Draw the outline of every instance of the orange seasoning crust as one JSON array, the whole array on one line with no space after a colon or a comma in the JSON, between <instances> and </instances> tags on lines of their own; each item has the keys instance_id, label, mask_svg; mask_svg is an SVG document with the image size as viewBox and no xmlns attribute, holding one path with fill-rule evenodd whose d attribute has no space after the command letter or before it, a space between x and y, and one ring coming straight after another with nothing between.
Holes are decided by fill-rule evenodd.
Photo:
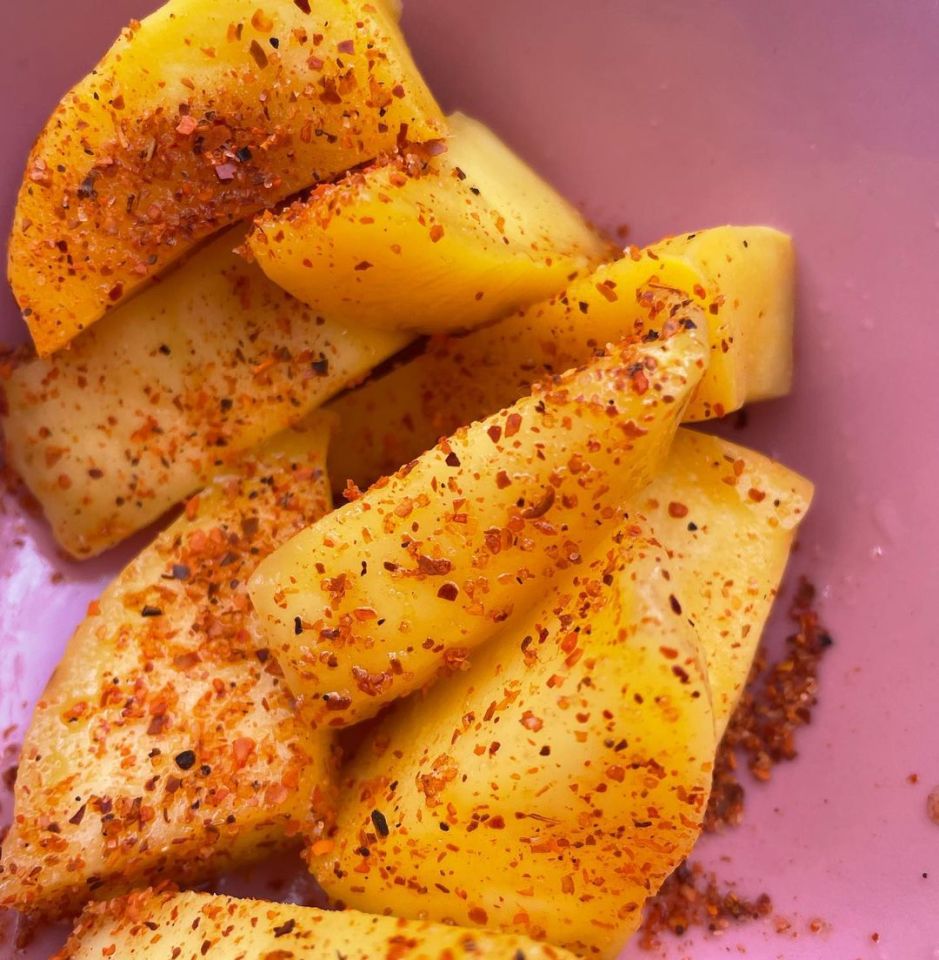
<instances>
[{"instance_id":1,"label":"orange seasoning crust","mask_svg":"<svg viewBox=\"0 0 939 960\"><path fill-rule=\"evenodd\" d=\"M556 577L579 562L617 523L623 503L649 483L666 455L686 403L703 370L705 353L699 330L700 311L691 304L666 325L667 335L650 343L626 339L589 364L541 384L513 406L460 430L399 472L303 532L261 564L249 587L266 636L280 659L292 691L307 698L319 723L342 727L376 713L384 703L422 687L458 658L487 640L546 592Z\"/></svg>"},{"instance_id":2,"label":"orange seasoning crust","mask_svg":"<svg viewBox=\"0 0 939 960\"><path fill-rule=\"evenodd\" d=\"M329 508L324 462L328 426L321 419L282 436L241 463L239 469L187 502L183 515L138 556L90 607L39 703L23 747L15 793L14 819L0 860L0 903L32 914L57 916L74 911L87 901L166 877L187 884L285 847L301 832L314 837L326 819L331 763L330 740L306 727L284 685L278 664L258 638L244 583L261 557Z\"/></svg>"},{"instance_id":3,"label":"orange seasoning crust","mask_svg":"<svg viewBox=\"0 0 939 960\"><path fill-rule=\"evenodd\" d=\"M0 364L0 414L8 459L42 505L58 542L74 557L97 554L155 520L236 461L245 451L297 421L405 343L400 334L357 331L340 318L325 318L299 303L231 251L245 236L242 228L223 233L154 287L141 293L53 357L22 363L6 375Z\"/></svg>"},{"instance_id":4,"label":"orange seasoning crust","mask_svg":"<svg viewBox=\"0 0 939 960\"><path fill-rule=\"evenodd\" d=\"M520 933L566 947L582 957L613 957L639 923L642 904L690 850L699 833L707 802L716 740L703 656L695 631L669 601L669 586L654 584L656 547L631 520L593 555L560 575L532 608L421 697L404 702L378 725L341 777L341 799L333 846L310 849L315 876L333 899L359 909L381 912L391 903L396 913Z\"/></svg>"},{"instance_id":5,"label":"orange seasoning crust","mask_svg":"<svg viewBox=\"0 0 939 960\"><path fill-rule=\"evenodd\" d=\"M9 254L10 278L40 354L53 352L206 237L306 187L395 148L404 139L422 141L442 136L444 120L412 61L398 27L383 3L324 0L311 5L285 0L237 0L220 5L215 0L172 0L150 17L128 27L92 73L63 98L31 152L18 201Z\"/></svg>"},{"instance_id":6,"label":"orange seasoning crust","mask_svg":"<svg viewBox=\"0 0 939 960\"><path fill-rule=\"evenodd\" d=\"M524 936L506 935L420 921L405 921L350 911L330 911L289 904L265 902L160 888L138 891L123 898L88 906L57 960L198 960L202 957L222 957L237 960L454 960L471 957L480 960L577 960L571 953L549 945L534 943Z\"/></svg>"}]
</instances>

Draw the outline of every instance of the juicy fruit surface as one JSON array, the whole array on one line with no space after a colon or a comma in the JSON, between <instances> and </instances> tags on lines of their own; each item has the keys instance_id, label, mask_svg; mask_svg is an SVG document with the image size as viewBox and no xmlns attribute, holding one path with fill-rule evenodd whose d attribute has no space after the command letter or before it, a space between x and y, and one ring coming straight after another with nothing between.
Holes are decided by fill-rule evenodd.
<instances>
[{"instance_id":1,"label":"juicy fruit surface","mask_svg":"<svg viewBox=\"0 0 939 960\"><path fill-rule=\"evenodd\" d=\"M649 343L623 341L608 354L541 386L515 405L457 432L411 465L292 539L260 565L249 587L265 635L280 660L292 691L304 698L320 723L342 726L373 714L386 702L414 691L460 660L540 597L559 573L588 554L608 526L615 525L623 502L648 484L664 459L685 405L703 371L707 350L690 315L675 317L670 335Z\"/></svg>"},{"instance_id":2,"label":"juicy fruit surface","mask_svg":"<svg viewBox=\"0 0 939 960\"><path fill-rule=\"evenodd\" d=\"M260 219L248 243L260 266L270 278L322 313L352 312L359 322L377 327L432 332L472 328L501 318L514 310L557 293L569 283L572 274L586 269L614 253L577 211L481 123L457 113L449 118L447 143L432 151L415 149L356 172L337 183L318 187L309 198Z\"/></svg>"},{"instance_id":3,"label":"juicy fruit surface","mask_svg":"<svg viewBox=\"0 0 939 960\"><path fill-rule=\"evenodd\" d=\"M203 894L144 891L111 903L92 906L81 918L73 935L56 960L95 960L106 955L125 960L186 960L207 955L224 960L375 960L453 960L469 956L486 960L575 960L567 951L535 943L522 936L493 934L418 921L408 922L350 911L332 912L294 905L270 903Z\"/></svg>"},{"instance_id":4,"label":"juicy fruit surface","mask_svg":"<svg viewBox=\"0 0 939 960\"><path fill-rule=\"evenodd\" d=\"M682 258L700 272L704 279L705 297L715 308L711 339L712 353L709 375L716 383L711 396L698 396L699 407L692 407L692 420L727 414L746 403L777 398L788 394L792 385L795 282L794 249L789 235L765 226L723 226L674 237L651 247L660 258Z\"/></svg>"},{"instance_id":5,"label":"juicy fruit surface","mask_svg":"<svg viewBox=\"0 0 939 960\"><path fill-rule=\"evenodd\" d=\"M705 664L694 631L669 600L665 584L654 584L642 552L647 545L631 524L605 542L592 560L570 568L526 615L470 657L472 665L406 703L384 721L343 776L334 850L313 864L317 878L333 898L358 908L517 931L563 945L581 956L613 957L639 921L642 903L687 854L698 835L708 796L716 741Z\"/></svg>"},{"instance_id":6,"label":"juicy fruit surface","mask_svg":"<svg viewBox=\"0 0 939 960\"><path fill-rule=\"evenodd\" d=\"M443 117L415 67L388 5L335 0L307 4L284 0L241 0L220 4L212 0L171 0L149 17L128 27L95 69L63 98L31 152L20 192L9 249L9 278L40 355L58 349L204 238L312 184L394 149L403 134L415 142L437 138L444 130Z\"/></svg>"},{"instance_id":7,"label":"juicy fruit surface","mask_svg":"<svg viewBox=\"0 0 939 960\"><path fill-rule=\"evenodd\" d=\"M118 309L55 356L26 363L1 385L7 402L0 406L8 459L41 504L59 543L75 557L97 554L154 521L248 450L296 421L405 344L402 335L352 329L340 318L323 319L284 292L231 251L245 234L239 229L225 233L156 285Z\"/></svg>"},{"instance_id":8,"label":"juicy fruit surface","mask_svg":"<svg viewBox=\"0 0 939 960\"><path fill-rule=\"evenodd\" d=\"M722 439L680 429L664 467L648 489L633 500L635 515L650 526L655 566L652 576L670 584L683 610L698 633L706 659L718 737L722 734L745 685L755 652L779 586L799 523L804 519L812 497L812 483L792 471L762 455Z\"/></svg>"},{"instance_id":9,"label":"juicy fruit surface","mask_svg":"<svg viewBox=\"0 0 939 960\"><path fill-rule=\"evenodd\" d=\"M736 410L747 400L775 396L788 382L767 369L774 361L765 360L750 373L748 317L763 331L766 348L778 349L782 366L791 352L792 262L790 239L766 228L732 227L700 232L691 251L676 240L630 252L628 256L573 282L564 294L463 337L434 337L420 356L337 400L332 406L341 419L344 444L335 451L331 472L340 485L350 478L362 487L399 467L460 426L513 402L534 382L586 361L596 350L628 333L656 333L678 303L691 300L702 306L710 350L708 368L687 411L687 419L701 419ZM731 329L744 328L734 339Z\"/></svg>"},{"instance_id":10,"label":"juicy fruit surface","mask_svg":"<svg viewBox=\"0 0 939 960\"><path fill-rule=\"evenodd\" d=\"M331 774L330 742L325 735L312 733L299 714L258 631L243 585L259 559L330 507L324 466L329 422L321 419L276 438L189 503L184 514L140 554L89 609L39 702L23 745L15 791L14 817L0 860L0 903L31 913L54 916L78 910L85 901L165 878L195 884L241 862L258 859L294 843L301 829L308 835L325 815Z\"/></svg>"}]
</instances>

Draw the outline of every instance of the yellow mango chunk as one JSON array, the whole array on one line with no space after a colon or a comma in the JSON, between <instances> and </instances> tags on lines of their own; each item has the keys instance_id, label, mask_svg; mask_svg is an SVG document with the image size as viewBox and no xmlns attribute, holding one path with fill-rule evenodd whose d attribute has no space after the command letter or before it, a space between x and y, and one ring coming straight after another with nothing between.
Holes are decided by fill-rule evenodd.
<instances>
[{"instance_id":1,"label":"yellow mango chunk","mask_svg":"<svg viewBox=\"0 0 939 960\"><path fill-rule=\"evenodd\" d=\"M573 207L481 123L457 113L449 119L450 133L444 153L419 152L389 157L334 184L321 186L306 200L260 218L248 245L268 277L320 312L330 315L338 312L375 327L430 332L473 328L559 292L574 274L610 257L611 249Z\"/></svg>"},{"instance_id":2,"label":"yellow mango chunk","mask_svg":"<svg viewBox=\"0 0 939 960\"><path fill-rule=\"evenodd\" d=\"M322 319L269 281L260 270L231 252L245 235L241 228L225 233L152 288L127 303L76 340L68 351L24 364L1 385L7 401L0 408L7 457L41 505L59 544L75 557L93 556L149 524L237 460L244 452L292 424L405 344L400 333L357 330L340 318Z\"/></svg>"},{"instance_id":3,"label":"yellow mango chunk","mask_svg":"<svg viewBox=\"0 0 939 960\"><path fill-rule=\"evenodd\" d=\"M322 417L277 437L188 503L183 515L146 548L90 606L41 698L24 741L16 780L14 816L0 859L0 906L53 917L77 911L86 901L164 879L193 885L246 861L256 860L294 844L300 831L314 837L328 815L332 766L329 734L313 732L296 708L261 637L243 586L259 559L330 508L324 465L329 426Z\"/></svg>"},{"instance_id":4,"label":"yellow mango chunk","mask_svg":"<svg viewBox=\"0 0 939 960\"><path fill-rule=\"evenodd\" d=\"M744 687L756 649L782 578L795 534L811 503L813 487L809 481L765 456L722 439L682 429L677 434L667 462L650 487L634 500L630 515L651 526L651 541L662 546L651 554L660 577L670 585L684 612L697 629L706 658L718 736L722 735Z\"/></svg>"},{"instance_id":5,"label":"yellow mango chunk","mask_svg":"<svg viewBox=\"0 0 939 960\"><path fill-rule=\"evenodd\" d=\"M785 396L791 389L793 365L793 336L795 281L794 254L791 237L774 229L760 226L723 226L674 237L653 245L651 249L667 263L679 257L701 273L709 312L713 307L711 333L712 358L708 374L721 389L700 392L692 409L691 419L705 419L734 411L747 403Z\"/></svg>"},{"instance_id":6,"label":"yellow mango chunk","mask_svg":"<svg viewBox=\"0 0 939 960\"><path fill-rule=\"evenodd\" d=\"M400 466L464 423L482 417L522 396L533 382L587 360L596 349L627 333L658 330L677 300L692 299L703 307L710 349L709 366L685 415L692 421L731 412L748 400L777 395L786 381L772 359L751 360L751 339L775 351L782 368L790 369L793 277L790 238L768 228L724 227L700 232L690 246L676 240L639 251L573 282L564 294L462 337L433 337L423 354L331 404L342 424L331 460L332 477L342 485L348 478L363 487Z\"/></svg>"},{"instance_id":7,"label":"yellow mango chunk","mask_svg":"<svg viewBox=\"0 0 939 960\"><path fill-rule=\"evenodd\" d=\"M54 352L208 236L300 190L394 149L403 135L417 143L444 135L443 117L413 63L389 4L326 0L311 3L282 0L170 0L149 17L128 27L94 70L62 99L30 154L18 200L9 248L9 277L39 354Z\"/></svg>"},{"instance_id":8,"label":"yellow mango chunk","mask_svg":"<svg viewBox=\"0 0 939 960\"><path fill-rule=\"evenodd\" d=\"M590 561L569 569L525 615L470 657L472 666L441 680L428 693L405 702L383 721L342 776L339 811L331 852L312 861L316 878L332 897L358 909L515 931L561 945L582 957L614 958L638 923L643 902L689 852L700 831L710 789L716 739L705 665L694 630L670 602L668 586L651 575L651 564L639 557L642 538L623 530Z\"/></svg>"},{"instance_id":9,"label":"yellow mango chunk","mask_svg":"<svg viewBox=\"0 0 939 960\"><path fill-rule=\"evenodd\" d=\"M498 934L421 921L406 921L350 911L326 911L313 908L206 894L145 890L107 904L93 905L83 914L58 960L95 960L112 955L117 960L188 960L210 954L214 960L449 960L467 957L490 960L576 960L569 952L532 941L523 936Z\"/></svg>"},{"instance_id":10,"label":"yellow mango chunk","mask_svg":"<svg viewBox=\"0 0 939 960\"><path fill-rule=\"evenodd\" d=\"M625 340L588 365L539 386L513 406L460 430L402 470L293 538L261 564L248 587L267 639L283 668L289 686L322 725L343 726L376 713L384 703L417 690L457 663L542 596L562 570L579 563L618 517L621 505L650 482L666 455L684 407L702 373L708 350L700 338L700 311L692 306L673 320L668 335L647 343Z\"/></svg>"}]
</instances>

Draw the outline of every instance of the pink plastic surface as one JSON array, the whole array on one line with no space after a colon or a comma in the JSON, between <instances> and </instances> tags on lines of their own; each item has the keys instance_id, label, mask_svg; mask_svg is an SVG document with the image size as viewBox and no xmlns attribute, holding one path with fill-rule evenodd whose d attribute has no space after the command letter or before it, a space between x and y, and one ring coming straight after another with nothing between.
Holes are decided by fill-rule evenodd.
<instances>
[{"instance_id":1,"label":"pink plastic surface","mask_svg":"<svg viewBox=\"0 0 939 960\"><path fill-rule=\"evenodd\" d=\"M779 771L770 786L751 788L745 827L705 844L702 853L745 892L770 891L778 912L793 920L792 932L780 937L767 923L733 929L722 937L670 944L667 956L711 960L745 951L758 958L933 960L939 957L939 828L926 817L926 795L939 781L939 545L935 479L939 471L939 330L935 283L939 260L939 8L934 0L787 2L657 0L656 4L615 0L408 1L405 22L418 59L447 108L462 108L488 122L605 227L629 224L631 242L724 222L765 222L790 230L797 239L800 269L797 382L792 398L754 409L740 440L778 456L817 481L818 496L790 573L807 573L824 588L824 614L837 641L824 669L818 721L800 737L801 759ZM0 730L12 752L31 706L86 605L130 553L127 548L92 564L73 566L58 558L43 529L9 505L0 520ZM150 0L33 0L5 4L2 21L0 223L7 223L27 147L58 97L95 59L127 19L147 13ZM23 338L10 297L1 293L0 338ZM54 932L31 948L30 959L47 956ZM807 932L813 917L827 922L821 934ZM13 948L0 940L0 958Z\"/></svg>"}]
</instances>

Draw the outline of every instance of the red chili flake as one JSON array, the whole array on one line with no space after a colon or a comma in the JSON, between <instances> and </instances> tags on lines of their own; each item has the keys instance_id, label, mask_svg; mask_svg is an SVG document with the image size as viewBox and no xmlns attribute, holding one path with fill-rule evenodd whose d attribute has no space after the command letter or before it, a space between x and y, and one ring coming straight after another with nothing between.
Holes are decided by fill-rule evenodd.
<instances>
[{"instance_id":1,"label":"red chili flake","mask_svg":"<svg viewBox=\"0 0 939 960\"><path fill-rule=\"evenodd\" d=\"M460 466L461 464L460 460L455 452L451 451L447 456L445 462L447 466L455 468Z\"/></svg>"},{"instance_id":2,"label":"red chili flake","mask_svg":"<svg viewBox=\"0 0 939 960\"><path fill-rule=\"evenodd\" d=\"M403 86L399 83L394 87L392 89L392 93L396 98L403 99L405 95L405 91Z\"/></svg>"},{"instance_id":3,"label":"red chili flake","mask_svg":"<svg viewBox=\"0 0 939 960\"><path fill-rule=\"evenodd\" d=\"M745 899L732 891L722 889L713 873L706 873L699 865L685 862L668 878L657 895L649 901L638 945L645 950L658 950L662 945L660 935L666 932L682 937L689 929L699 927L718 933L729 928L731 924L767 917L772 911L772 901L765 893L752 900Z\"/></svg>"},{"instance_id":4,"label":"red chili flake","mask_svg":"<svg viewBox=\"0 0 939 960\"><path fill-rule=\"evenodd\" d=\"M109 298L112 302L116 302L122 298L124 288L122 283L117 283L110 289L108 294Z\"/></svg>"},{"instance_id":5,"label":"red chili flake","mask_svg":"<svg viewBox=\"0 0 939 960\"><path fill-rule=\"evenodd\" d=\"M282 925L275 927L273 932L276 939L289 934L293 931L296 925L296 921L293 919L289 919Z\"/></svg>"},{"instance_id":6,"label":"red chili flake","mask_svg":"<svg viewBox=\"0 0 939 960\"><path fill-rule=\"evenodd\" d=\"M189 136L193 134L198 126L198 121L191 115L187 115L182 117L176 128L176 132L183 136Z\"/></svg>"},{"instance_id":7,"label":"red chili flake","mask_svg":"<svg viewBox=\"0 0 939 960\"><path fill-rule=\"evenodd\" d=\"M349 39L338 42L337 49L342 53L351 55L355 53L354 40Z\"/></svg>"},{"instance_id":8,"label":"red chili flake","mask_svg":"<svg viewBox=\"0 0 939 960\"><path fill-rule=\"evenodd\" d=\"M540 731L543 727L543 720L533 714L531 710L526 710L521 718L520 723L527 729L535 732Z\"/></svg>"},{"instance_id":9,"label":"red chili flake","mask_svg":"<svg viewBox=\"0 0 939 960\"><path fill-rule=\"evenodd\" d=\"M447 581L437 590L437 596L442 599L449 601L455 601L459 593L459 589L457 584L451 581Z\"/></svg>"},{"instance_id":10,"label":"red chili flake","mask_svg":"<svg viewBox=\"0 0 939 960\"><path fill-rule=\"evenodd\" d=\"M496 484L499 489L503 489L511 485L511 480L506 471L500 470L496 476Z\"/></svg>"},{"instance_id":11,"label":"red chili flake","mask_svg":"<svg viewBox=\"0 0 939 960\"><path fill-rule=\"evenodd\" d=\"M436 224L431 227L429 234L432 242L437 243L444 235L444 228L441 224Z\"/></svg>"},{"instance_id":12,"label":"red chili flake","mask_svg":"<svg viewBox=\"0 0 939 960\"><path fill-rule=\"evenodd\" d=\"M522 422L522 418L520 414L516 412L513 412L506 418L505 433L506 438L512 437L518 433L521 427Z\"/></svg>"},{"instance_id":13,"label":"red chili flake","mask_svg":"<svg viewBox=\"0 0 939 960\"><path fill-rule=\"evenodd\" d=\"M600 283L596 284L597 291L606 299L610 302L615 302L619 299L614 289L616 285L613 281L607 280Z\"/></svg>"},{"instance_id":14,"label":"red chili flake","mask_svg":"<svg viewBox=\"0 0 939 960\"><path fill-rule=\"evenodd\" d=\"M253 739L245 737L240 737L233 742L232 747L232 752L237 769L243 768L256 748L256 744Z\"/></svg>"},{"instance_id":15,"label":"red chili flake","mask_svg":"<svg viewBox=\"0 0 939 960\"><path fill-rule=\"evenodd\" d=\"M254 38L249 48L249 52L252 57L260 69L265 69L268 64L268 57L262 46Z\"/></svg>"},{"instance_id":16,"label":"red chili flake","mask_svg":"<svg viewBox=\"0 0 939 960\"><path fill-rule=\"evenodd\" d=\"M476 906L470 909L468 915L469 919L474 923L481 925L485 925L488 920L488 914L482 907Z\"/></svg>"},{"instance_id":17,"label":"red chili flake","mask_svg":"<svg viewBox=\"0 0 939 960\"><path fill-rule=\"evenodd\" d=\"M759 490L755 488L750 488L748 491L748 496L752 501L757 502L762 502L765 498L767 494L763 491Z\"/></svg>"},{"instance_id":18,"label":"red chili flake","mask_svg":"<svg viewBox=\"0 0 939 960\"><path fill-rule=\"evenodd\" d=\"M45 186L50 185L52 181L51 172L45 162L42 158L37 158L30 167L29 172L29 179L33 182Z\"/></svg>"},{"instance_id":19,"label":"red chili flake","mask_svg":"<svg viewBox=\"0 0 939 960\"><path fill-rule=\"evenodd\" d=\"M689 511L687 506L679 502L671 501L668 506L668 514L673 518L680 519L686 517Z\"/></svg>"},{"instance_id":20,"label":"red chili flake","mask_svg":"<svg viewBox=\"0 0 939 960\"><path fill-rule=\"evenodd\" d=\"M554 487L549 486L539 502L521 511L521 516L526 519L537 519L545 515L553 505L555 501L556 495Z\"/></svg>"},{"instance_id":21,"label":"red chili flake","mask_svg":"<svg viewBox=\"0 0 939 960\"><path fill-rule=\"evenodd\" d=\"M357 271L365 271L373 267L372 263L366 260L364 260L355 265L354 270Z\"/></svg>"},{"instance_id":22,"label":"red chili flake","mask_svg":"<svg viewBox=\"0 0 939 960\"><path fill-rule=\"evenodd\" d=\"M262 9L256 10L251 19L252 26L260 32L267 33L273 29L273 20L265 14Z\"/></svg>"},{"instance_id":23,"label":"red chili flake","mask_svg":"<svg viewBox=\"0 0 939 960\"><path fill-rule=\"evenodd\" d=\"M309 0L293 0L294 4L305 14L311 14L311 8Z\"/></svg>"},{"instance_id":24,"label":"red chili flake","mask_svg":"<svg viewBox=\"0 0 939 960\"><path fill-rule=\"evenodd\" d=\"M420 572L430 576L440 576L445 575L450 572L452 568L452 562L444 558L434 559L425 555L420 555L418 559L418 568Z\"/></svg>"},{"instance_id":25,"label":"red chili flake","mask_svg":"<svg viewBox=\"0 0 939 960\"><path fill-rule=\"evenodd\" d=\"M930 792L927 798L926 805L926 812L931 822L939 826L939 785Z\"/></svg>"},{"instance_id":26,"label":"red chili flake","mask_svg":"<svg viewBox=\"0 0 939 960\"><path fill-rule=\"evenodd\" d=\"M494 443L498 443L500 441L502 434L502 429L497 425L492 425L486 430L489 437Z\"/></svg>"}]
</instances>

